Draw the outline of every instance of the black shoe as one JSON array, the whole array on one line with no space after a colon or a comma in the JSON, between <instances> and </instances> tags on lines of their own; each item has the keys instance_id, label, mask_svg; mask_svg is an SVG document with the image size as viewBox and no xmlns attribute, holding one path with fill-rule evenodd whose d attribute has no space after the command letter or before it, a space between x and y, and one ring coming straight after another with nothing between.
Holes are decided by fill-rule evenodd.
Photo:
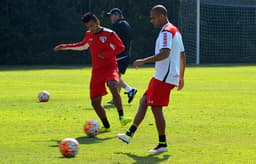
<instances>
[{"instance_id":1,"label":"black shoe","mask_svg":"<svg viewBox=\"0 0 256 164\"><path fill-rule=\"evenodd\" d=\"M108 104L113 105L114 104L113 100L111 100L107 102Z\"/></svg>"},{"instance_id":2,"label":"black shoe","mask_svg":"<svg viewBox=\"0 0 256 164\"><path fill-rule=\"evenodd\" d=\"M134 98L135 94L136 96L137 90L138 89L132 89L131 91L127 92L124 93L127 94L129 99L128 98L128 103L131 103Z\"/></svg>"}]
</instances>

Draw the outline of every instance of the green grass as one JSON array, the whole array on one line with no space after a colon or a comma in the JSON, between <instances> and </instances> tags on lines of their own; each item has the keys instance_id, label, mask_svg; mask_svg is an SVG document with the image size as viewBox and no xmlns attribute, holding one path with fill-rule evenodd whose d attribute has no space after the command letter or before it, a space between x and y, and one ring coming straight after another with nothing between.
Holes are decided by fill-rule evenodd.
<instances>
[{"instance_id":1,"label":"green grass","mask_svg":"<svg viewBox=\"0 0 256 164\"><path fill-rule=\"evenodd\" d=\"M110 107L106 110L112 126L112 132L98 135L97 138L87 138L83 132L82 127L86 120L93 119L99 120L90 105L88 87L90 76L90 68L77 67L0 67L0 163L6 164L11 163L25 164L42 163L50 164L55 163L90 163L118 164L143 163L147 164L160 163L182 163L186 164L197 163L256 163L256 66L233 66L225 67L221 66L211 67L189 67L186 71L185 89L181 92L174 90L171 96L171 104L164 110L167 122L167 136L170 152L157 155L150 155L146 151L156 145L158 139L153 117L150 110L144 121L129 145L123 144L115 137L117 133L124 132L127 128L121 128L116 110ZM122 94L126 116L134 116L138 106L139 99L143 93L154 71L153 67L140 69L129 69L124 79L131 85L140 90L132 105L127 104L127 98ZM69 159L62 158L58 148L58 142L67 137L77 138L80 143L80 151L76 158ZM47 90L52 94L49 103L37 103L37 93L42 90ZM108 95L104 99L104 103L112 98Z\"/></svg>"}]
</instances>

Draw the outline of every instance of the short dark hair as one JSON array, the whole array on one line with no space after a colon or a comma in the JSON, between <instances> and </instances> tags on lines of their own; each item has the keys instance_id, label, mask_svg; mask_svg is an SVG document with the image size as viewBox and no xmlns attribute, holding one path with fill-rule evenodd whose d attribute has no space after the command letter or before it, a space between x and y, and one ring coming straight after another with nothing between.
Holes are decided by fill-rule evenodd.
<instances>
[{"instance_id":1,"label":"short dark hair","mask_svg":"<svg viewBox=\"0 0 256 164\"><path fill-rule=\"evenodd\" d=\"M91 13L92 12L89 12L85 13L82 17L82 21L83 23L87 23L92 20L92 21L97 22L98 20L98 19L95 14Z\"/></svg>"},{"instance_id":2,"label":"short dark hair","mask_svg":"<svg viewBox=\"0 0 256 164\"><path fill-rule=\"evenodd\" d=\"M153 7L151 11L153 11L159 14L159 15L164 14L162 15L167 16L167 10L165 6L161 5L157 5Z\"/></svg>"}]
</instances>

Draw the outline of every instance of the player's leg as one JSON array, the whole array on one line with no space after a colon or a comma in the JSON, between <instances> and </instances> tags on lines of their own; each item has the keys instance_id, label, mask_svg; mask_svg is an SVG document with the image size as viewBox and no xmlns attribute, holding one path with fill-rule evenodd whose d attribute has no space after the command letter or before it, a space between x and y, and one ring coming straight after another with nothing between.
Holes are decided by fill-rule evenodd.
<instances>
[{"instance_id":1,"label":"player's leg","mask_svg":"<svg viewBox=\"0 0 256 164\"><path fill-rule=\"evenodd\" d=\"M155 122L157 129L159 137L159 143L156 148L153 149L148 152L153 153L157 153L164 152L168 151L167 146L166 137L165 132L166 124L164 116L162 107L161 106L157 107L154 107L153 105L152 110L155 120Z\"/></svg>"},{"instance_id":2,"label":"player's leg","mask_svg":"<svg viewBox=\"0 0 256 164\"><path fill-rule=\"evenodd\" d=\"M152 111L155 119L155 121L157 128L159 136L164 135L165 135L165 120L162 107L152 107Z\"/></svg>"},{"instance_id":3,"label":"player's leg","mask_svg":"<svg viewBox=\"0 0 256 164\"><path fill-rule=\"evenodd\" d=\"M120 80L120 86L126 90L125 94L129 95L128 96L128 103L131 103L135 96L137 92L137 89L133 88L130 87L126 82L121 79Z\"/></svg>"},{"instance_id":4,"label":"player's leg","mask_svg":"<svg viewBox=\"0 0 256 164\"><path fill-rule=\"evenodd\" d=\"M137 89L133 88L132 88L123 80L122 79L122 75L124 74L119 73L120 80L117 87L118 87L118 90L120 94L121 88L122 88L126 90L125 94L129 95L128 96L128 103L131 103L135 96L137 92ZM114 104L113 100L112 100L107 103L111 104Z\"/></svg>"},{"instance_id":5,"label":"player's leg","mask_svg":"<svg viewBox=\"0 0 256 164\"><path fill-rule=\"evenodd\" d=\"M130 122L131 122L131 119L127 117L124 116L123 108L122 103L121 97L118 89L118 82L113 80L111 80L107 82L107 84L111 92L113 97L113 101L115 106L117 109L119 115L119 119L120 119L122 125L124 126Z\"/></svg>"},{"instance_id":6,"label":"player's leg","mask_svg":"<svg viewBox=\"0 0 256 164\"><path fill-rule=\"evenodd\" d=\"M123 141L127 143L129 143L131 139L136 131L139 125L140 125L144 118L146 114L147 110L147 106L146 102L147 100L147 96L145 95L141 98L140 103L140 105L136 115L134 119L133 124L125 134L118 134L118 138Z\"/></svg>"},{"instance_id":7,"label":"player's leg","mask_svg":"<svg viewBox=\"0 0 256 164\"><path fill-rule=\"evenodd\" d=\"M91 103L96 113L101 120L104 127L101 129L103 133L104 132L110 131L110 125L107 118L106 113L103 106L101 105L102 97L103 96L97 96L99 97L91 98Z\"/></svg>"},{"instance_id":8,"label":"player's leg","mask_svg":"<svg viewBox=\"0 0 256 164\"><path fill-rule=\"evenodd\" d=\"M109 122L108 121L104 108L102 105L102 96L106 95L107 93L107 91L105 85L105 81L104 77L102 77L101 73L96 72L92 72L92 76L90 84L90 91L91 103L96 113L101 120L103 125L102 129L101 127L101 132L107 132L111 131Z\"/></svg>"},{"instance_id":9,"label":"player's leg","mask_svg":"<svg viewBox=\"0 0 256 164\"><path fill-rule=\"evenodd\" d=\"M119 72L119 76L120 80L118 85L117 86L119 93L120 93L122 87L121 82L121 74ZM108 101L109 104L114 104L113 98L112 100Z\"/></svg>"},{"instance_id":10,"label":"player's leg","mask_svg":"<svg viewBox=\"0 0 256 164\"><path fill-rule=\"evenodd\" d=\"M131 87L123 80L122 80L121 76L125 74L127 69L129 65L129 57L126 57L126 58L119 60L118 61L118 65L120 78L119 87L121 87L127 91L125 92L128 96L128 103L131 103L134 98L135 94L136 96L137 90L137 89Z\"/></svg>"},{"instance_id":11,"label":"player's leg","mask_svg":"<svg viewBox=\"0 0 256 164\"><path fill-rule=\"evenodd\" d=\"M123 88L123 82L121 78L122 78L122 74L120 72L119 74L119 78L120 78L118 86L117 85L118 89L118 90L120 94L121 88Z\"/></svg>"},{"instance_id":12,"label":"player's leg","mask_svg":"<svg viewBox=\"0 0 256 164\"><path fill-rule=\"evenodd\" d=\"M119 93L118 87L118 83L116 81L112 80L113 81L108 81L107 84L112 94L113 101L116 107L119 112L122 112L123 108L122 110L122 102L121 97ZM123 115L122 113L121 115Z\"/></svg>"},{"instance_id":13,"label":"player's leg","mask_svg":"<svg viewBox=\"0 0 256 164\"><path fill-rule=\"evenodd\" d=\"M153 78L152 80L151 93L148 101L151 105L153 114L155 119L155 121L159 136L159 144L153 149L148 152L153 153L159 153L168 151L167 146L166 138L165 133L165 129L166 123L165 125L165 120L163 112L163 106L168 106L170 97L171 90L174 88L174 85L168 84Z\"/></svg>"},{"instance_id":14,"label":"player's leg","mask_svg":"<svg viewBox=\"0 0 256 164\"><path fill-rule=\"evenodd\" d=\"M101 104L102 96L99 96L91 99L91 103L95 111L99 117L99 118L104 119L102 118L106 118L106 114L104 108Z\"/></svg>"},{"instance_id":15,"label":"player's leg","mask_svg":"<svg viewBox=\"0 0 256 164\"><path fill-rule=\"evenodd\" d=\"M128 144L133 136L138 127L144 118L146 114L148 105L148 99L152 93L152 91L151 93L153 80L152 78L149 83L148 88L145 93L143 97L141 98L139 108L134 120L133 124L125 134L118 134L118 138L124 142L126 142Z\"/></svg>"},{"instance_id":16,"label":"player's leg","mask_svg":"<svg viewBox=\"0 0 256 164\"><path fill-rule=\"evenodd\" d=\"M147 99L147 95L145 95L141 98L139 108L134 119L133 125L134 124L138 127L141 123L143 120L145 116L147 111L147 107L148 107L146 103Z\"/></svg>"},{"instance_id":17,"label":"player's leg","mask_svg":"<svg viewBox=\"0 0 256 164\"><path fill-rule=\"evenodd\" d=\"M129 86L127 86L129 85L125 83L122 79L122 75L124 75L124 71L123 70L121 74L119 71L119 75L120 79L118 87L120 88L120 91L122 87L124 89L128 92L133 89Z\"/></svg>"}]
</instances>

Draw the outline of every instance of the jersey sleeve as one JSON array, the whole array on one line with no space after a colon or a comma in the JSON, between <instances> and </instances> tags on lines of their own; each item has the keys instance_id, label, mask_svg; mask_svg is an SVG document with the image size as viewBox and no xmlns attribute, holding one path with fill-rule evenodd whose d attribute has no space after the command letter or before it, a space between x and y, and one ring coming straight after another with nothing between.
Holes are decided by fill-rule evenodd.
<instances>
[{"instance_id":1,"label":"jersey sleeve","mask_svg":"<svg viewBox=\"0 0 256 164\"><path fill-rule=\"evenodd\" d=\"M111 35L110 33L110 42L109 44L111 51L106 52L102 53L104 54L104 58L106 59L115 57L120 54L120 53L124 51L125 47L123 43L116 33L114 31Z\"/></svg>"},{"instance_id":2,"label":"jersey sleeve","mask_svg":"<svg viewBox=\"0 0 256 164\"><path fill-rule=\"evenodd\" d=\"M185 50L183 42L182 37L180 37L180 48L181 52L184 52Z\"/></svg>"},{"instance_id":3,"label":"jersey sleeve","mask_svg":"<svg viewBox=\"0 0 256 164\"><path fill-rule=\"evenodd\" d=\"M88 39L87 35L86 33L82 41L76 43L68 44L62 44L61 47L65 50L79 50L77 51L81 50L85 50L89 48Z\"/></svg>"},{"instance_id":4,"label":"jersey sleeve","mask_svg":"<svg viewBox=\"0 0 256 164\"><path fill-rule=\"evenodd\" d=\"M167 31L164 31L160 33L159 40L159 49L164 49L166 48L171 50L172 44L172 33Z\"/></svg>"},{"instance_id":5,"label":"jersey sleeve","mask_svg":"<svg viewBox=\"0 0 256 164\"><path fill-rule=\"evenodd\" d=\"M112 44L116 47L112 50L114 50L115 55L119 55L120 53L124 51L125 47L123 43L119 37L114 31L113 34L111 36L111 44Z\"/></svg>"},{"instance_id":6,"label":"jersey sleeve","mask_svg":"<svg viewBox=\"0 0 256 164\"><path fill-rule=\"evenodd\" d=\"M177 40L178 38L178 47L180 51L180 52L184 52L185 51L184 46L182 39L182 35L180 33L176 34L178 35Z\"/></svg>"}]
</instances>

